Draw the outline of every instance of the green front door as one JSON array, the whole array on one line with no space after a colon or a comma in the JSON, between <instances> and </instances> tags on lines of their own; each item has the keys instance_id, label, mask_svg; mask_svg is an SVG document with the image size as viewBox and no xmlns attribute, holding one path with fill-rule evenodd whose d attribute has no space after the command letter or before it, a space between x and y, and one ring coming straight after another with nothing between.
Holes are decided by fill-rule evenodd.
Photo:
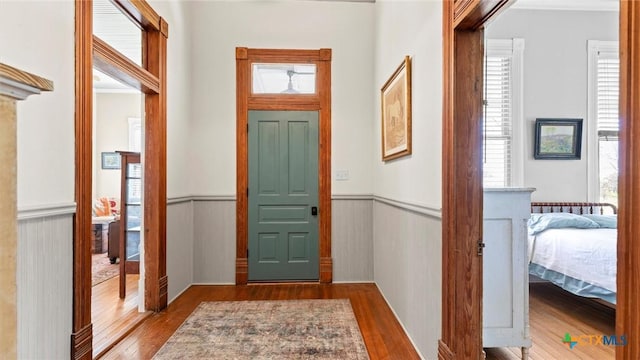
<instances>
[{"instance_id":1,"label":"green front door","mask_svg":"<svg viewBox=\"0 0 640 360\"><path fill-rule=\"evenodd\" d=\"M318 111L249 111L248 160L249 173L248 222L248 281L299 280L319 280L318 211Z\"/></svg>"}]
</instances>

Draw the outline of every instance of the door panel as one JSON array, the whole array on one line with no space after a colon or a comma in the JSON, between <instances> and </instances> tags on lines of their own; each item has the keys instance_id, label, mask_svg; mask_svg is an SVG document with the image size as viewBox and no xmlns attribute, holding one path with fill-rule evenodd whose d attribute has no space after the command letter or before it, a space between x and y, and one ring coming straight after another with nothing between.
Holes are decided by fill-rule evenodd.
<instances>
[{"instance_id":1,"label":"door panel","mask_svg":"<svg viewBox=\"0 0 640 360\"><path fill-rule=\"evenodd\" d=\"M319 280L318 215L311 215L311 207L318 207L318 113L314 111L249 111L249 160L249 199L248 280L254 281L301 280Z\"/></svg>"}]
</instances>

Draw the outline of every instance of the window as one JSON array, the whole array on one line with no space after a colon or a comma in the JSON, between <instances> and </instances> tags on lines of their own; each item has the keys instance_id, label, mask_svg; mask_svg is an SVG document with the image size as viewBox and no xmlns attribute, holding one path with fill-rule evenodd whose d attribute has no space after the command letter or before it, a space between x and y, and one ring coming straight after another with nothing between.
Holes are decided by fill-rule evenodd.
<instances>
[{"instance_id":1,"label":"window","mask_svg":"<svg viewBox=\"0 0 640 360\"><path fill-rule=\"evenodd\" d=\"M618 201L617 193L618 165L619 105L619 59L617 42L605 41L588 41L589 60L588 69L588 99L589 103L588 114L589 134L588 153L589 195L592 200L612 203L617 205Z\"/></svg>"},{"instance_id":2,"label":"window","mask_svg":"<svg viewBox=\"0 0 640 360\"><path fill-rule=\"evenodd\" d=\"M524 151L522 137L522 56L524 48L524 39L502 40L487 39L486 43L484 91L483 164L483 187L505 187L522 185L523 177Z\"/></svg>"},{"instance_id":3,"label":"window","mask_svg":"<svg viewBox=\"0 0 640 360\"><path fill-rule=\"evenodd\" d=\"M141 118L128 118L128 138L129 138L128 142L129 146L128 145L128 150L134 152L141 152L142 148L142 125Z\"/></svg>"}]
</instances>

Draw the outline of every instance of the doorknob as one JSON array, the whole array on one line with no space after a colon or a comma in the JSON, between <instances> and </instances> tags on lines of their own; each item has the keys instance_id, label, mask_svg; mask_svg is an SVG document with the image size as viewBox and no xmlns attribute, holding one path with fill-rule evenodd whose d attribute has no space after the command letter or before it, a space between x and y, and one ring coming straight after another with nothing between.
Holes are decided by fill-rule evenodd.
<instances>
[{"instance_id":1,"label":"doorknob","mask_svg":"<svg viewBox=\"0 0 640 360\"><path fill-rule=\"evenodd\" d=\"M313 216L317 216L318 212L318 208L316 206L312 206L314 207L311 207L311 215Z\"/></svg>"}]
</instances>

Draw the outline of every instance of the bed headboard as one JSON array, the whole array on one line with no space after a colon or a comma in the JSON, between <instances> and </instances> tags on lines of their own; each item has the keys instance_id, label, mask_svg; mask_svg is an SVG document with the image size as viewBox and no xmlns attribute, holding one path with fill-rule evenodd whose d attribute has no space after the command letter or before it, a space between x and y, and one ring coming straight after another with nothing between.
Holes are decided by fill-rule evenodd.
<instances>
[{"instance_id":1,"label":"bed headboard","mask_svg":"<svg viewBox=\"0 0 640 360\"><path fill-rule=\"evenodd\" d=\"M531 213L546 213L561 212L579 214L617 214L617 208L615 205L608 203L586 202L531 202Z\"/></svg>"}]
</instances>

